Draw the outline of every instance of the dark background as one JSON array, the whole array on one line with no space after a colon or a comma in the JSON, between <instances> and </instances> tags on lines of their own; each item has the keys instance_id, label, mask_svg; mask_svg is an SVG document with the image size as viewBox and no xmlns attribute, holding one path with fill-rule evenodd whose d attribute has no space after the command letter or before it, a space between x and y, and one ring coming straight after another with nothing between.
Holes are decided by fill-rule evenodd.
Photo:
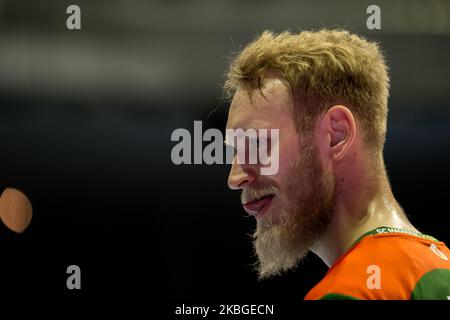
<instances>
[{"instance_id":1,"label":"dark background","mask_svg":"<svg viewBox=\"0 0 450 320\"><path fill-rule=\"evenodd\" d=\"M221 100L221 86L230 53L237 50L266 28L277 31L341 26L380 42L390 67L392 88L385 158L394 193L415 226L423 232L449 243L448 183L450 176L450 94L449 87L450 17L449 2L442 1L378 1L382 11L382 30L366 30L367 1L346 1L338 5L331 1L153 1L11 1L0 1L0 188L13 187L20 189L31 199L34 211L32 224L19 236L0 224L0 286L4 295L30 298L69 299L146 299L160 302L277 300L288 297L301 300L326 272L326 266L312 254L293 272L277 279L258 282L250 266L254 262L249 235L255 226L254 220L245 216L239 204L239 193L227 190L228 165L173 165L170 158L172 130L185 127L192 132L194 120L203 120L203 127L225 128L228 104ZM66 30L66 7L77 3L82 9L82 31ZM82 289L71 291L66 288L66 268L73 263L81 267Z\"/></svg>"}]
</instances>

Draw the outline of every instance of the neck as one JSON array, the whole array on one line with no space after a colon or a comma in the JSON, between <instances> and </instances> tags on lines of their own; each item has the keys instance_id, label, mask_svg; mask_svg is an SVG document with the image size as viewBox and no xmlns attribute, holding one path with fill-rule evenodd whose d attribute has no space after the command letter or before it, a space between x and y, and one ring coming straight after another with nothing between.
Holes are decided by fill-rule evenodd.
<instances>
[{"instance_id":1,"label":"neck","mask_svg":"<svg viewBox=\"0 0 450 320\"><path fill-rule=\"evenodd\" d=\"M340 188L339 196L336 200L336 204L333 219L325 232L315 244L311 247L311 251L318 255L330 268L336 260L350 248L355 241L365 233L382 226L394 227L417 232L408 220L402 209L393 196L387 177L383 167L383 174L379 175L377 179L370 178L362 179L354 179L358 182L344 183ZM341 191L346 189L346 193Z\"/></svg>"}]
</instances>

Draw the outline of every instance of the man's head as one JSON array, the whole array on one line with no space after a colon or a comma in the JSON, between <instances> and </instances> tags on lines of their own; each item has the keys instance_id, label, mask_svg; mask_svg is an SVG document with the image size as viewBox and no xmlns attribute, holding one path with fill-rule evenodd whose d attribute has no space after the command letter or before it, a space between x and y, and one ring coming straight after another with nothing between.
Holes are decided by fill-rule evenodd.
<instances>
[{"instance_id":1,"label":"man's head","mask_svg":"<svg viewBox=\"0 0 450 320\"><path fill-rule=\"evenodd\" d=\"M257 226L254 236L255 250L259 260L258 269L260 277L270 276L295 266L321 236L332 221L337 197L340 191L340 185L351 172L352 160L356 157L373 163L374 169L382 160L382 153L386 130L387 106L389 83L386 65L377 45L344 31L322 30L317 32L283 33L275 35L267 31L246 47L231 63L224 89L232 101L227 125L228 129L279 129L279 139L276 143L279 150L279 171L273 176L260 175L260 164L239 164L234 160L228 182L230 188L242 190L242 202L246 211L256 216Z\"/></svg>"}]
</instances>

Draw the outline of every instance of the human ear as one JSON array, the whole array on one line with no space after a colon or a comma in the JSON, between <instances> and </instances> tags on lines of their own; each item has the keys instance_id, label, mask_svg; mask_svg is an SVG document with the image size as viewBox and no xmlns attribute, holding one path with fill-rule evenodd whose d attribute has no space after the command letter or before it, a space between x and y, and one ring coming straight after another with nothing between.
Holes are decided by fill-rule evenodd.
<instances>
[{"instance_id":1,"label":"human ear","mask_svg":"<svg viewBox=\"0 0 450 320\"><path fill-rule=\"evenodd\" d=\"M325 130L326 130L329 144L328 146L331 158L335 161L339 161L344 157L351 146L355 137L356 131L356 124L352 112L347 107L340 105L335 105L328 110L323 118Z\"/></svg>"}]
</instances>

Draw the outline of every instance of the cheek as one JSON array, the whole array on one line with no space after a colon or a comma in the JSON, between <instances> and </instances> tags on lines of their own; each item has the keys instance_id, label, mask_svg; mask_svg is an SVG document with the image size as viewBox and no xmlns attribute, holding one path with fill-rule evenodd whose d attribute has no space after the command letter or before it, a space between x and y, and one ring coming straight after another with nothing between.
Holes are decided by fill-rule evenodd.
<instances>
[{"instance_id":1,"label":"cheek","mask_svg":"<svg viewBox=\"0 0 450 320\"><path fill-rule=\"evenodd\" d=\"M292 129L288 128L284 128L284 130L280 130L280 134L278 148L279 157L278 160L278 173L270 177L270 178L276 182L281 190L284 194L292 180L292 177L298 176L298 162L300 153L299 146L299 137L297 133Z\"/></svg>"},{"instance_id":2,"label":"cheek","mask_svg":"<svg viewBox=\"0 0 450 320\"><path fill-rule=\"evenodd\" d=\"M298 153L293 154L292 150L284 150L284 152L280 152L279 167L278 173L271 177L279 185L281 189L285 189L294 176L298 174L296 166L298 159Z\"/></svg>"},{"instance_id":3,"label":"cheek","mask_svg":"<svg viewBox=\"0 0 450 320\"><path fill-rule=\"evenodd\" d=\"M279 148L279 156L280 172L284 173L284 174L288 173L293 170L295 166L298 161L300 153L299 146L299 140L297 135L292 135L292 134L284 139L282 139Z\"/></svg>"}]
</instances>

